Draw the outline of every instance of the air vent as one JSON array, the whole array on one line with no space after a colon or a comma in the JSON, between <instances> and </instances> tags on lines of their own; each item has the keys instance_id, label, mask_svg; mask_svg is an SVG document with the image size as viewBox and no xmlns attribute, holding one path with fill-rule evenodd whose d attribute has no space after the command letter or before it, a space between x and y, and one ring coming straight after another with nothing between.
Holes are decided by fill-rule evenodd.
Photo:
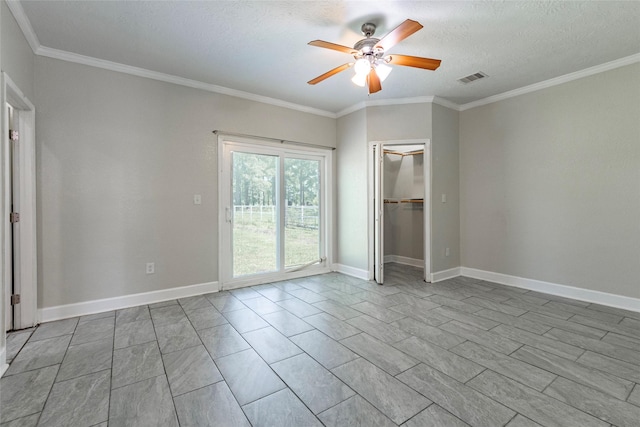
<instances>
[{"instance_id":1,"label":"air vent","mask_svg":"<svg viewBox=\"0 0 640 427\"><path fill-rule=\"evenodd\" d=\"M457 80L463 84L467 84L477 80L482 79L488 77L485 73L481 72L477 72L477 73L472 74L459 79Z\"/></svg>"}]
</instances>

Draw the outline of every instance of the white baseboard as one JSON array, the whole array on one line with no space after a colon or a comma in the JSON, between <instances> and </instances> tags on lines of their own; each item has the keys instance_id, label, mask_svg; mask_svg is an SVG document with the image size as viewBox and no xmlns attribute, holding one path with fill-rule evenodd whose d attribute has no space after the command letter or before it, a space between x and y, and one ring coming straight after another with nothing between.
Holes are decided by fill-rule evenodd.
<instances>
[{"instance_id":1,"label":"white baseboard","mask_svg":"<svg viewBox=\"0 0 640 427\"><path fill-rule=\"evenodd\" d=\"M461 275L461 267L456 267L449 269L436 272L431 274L431 282L433 283L457 277Z\"/></svg>"},{"instance_id":2,"label":"white baseboard","mask_svg":"<svg viewBox=\"0 0 640 427\"><path fill-rule=\"evenodd\" d=\"M394 262L395 263L412 266L420 268L424 268L424 260L411 258L397 255L384 255L384 263Z\"/></svg>"},{"instance_id":3,"label":"white baseboard","mask_svg":"<svg viewBox=\"0 0 640 427\"><path fill-rule=\"evenodd\" d=\"M372 280L367 270L360 269L353 267L341 264L332 264L332 270L343 274L364 280Z\"/></svg>"},{"instance_id":4,"label":"white baseboard","mask_svg":"<svg viewBox=\"0 0 640 427\"><path fill-rule=\"evenodd\" d=\"M506 285L564 297L633 311L640 312L640 299L575 287L532 279L530 279L466 267L460 267L460 275Z\"/></svg>"},{"instance_id":5,"label":"white baseboard","mask_svg":"<svg viewBox=\"0 0 640 427\"><path fill-rule=\"evenodd\" d=\"M41 322L46 322L68 318L92 314L146 304L150 304L180 298L184 298L219 291L218 281L206 283L179 287L116 297L71 304L44 308L39 310L39 318Z\"/></svg>"}]
</instances>

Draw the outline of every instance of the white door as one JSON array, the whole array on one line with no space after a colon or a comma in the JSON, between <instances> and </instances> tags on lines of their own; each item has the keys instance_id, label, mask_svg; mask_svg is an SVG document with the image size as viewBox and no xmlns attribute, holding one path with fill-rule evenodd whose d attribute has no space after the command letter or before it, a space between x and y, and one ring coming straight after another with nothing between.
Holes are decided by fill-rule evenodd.
<instances>
[{"instance_id":1,"label":"white door","mask_svg":"<svg viewBox=\"0 0 640 427\"><path fill-rule=\"evenodd\" d=\"M16 245L19 245L18 232L19 234L19 226L10 215L14 211L14 207L19 205L17 186L20 184L16 178L20 174L16 174L19 163L15 161L17 153L16 126L15 114L17 113L8 102L5 106L5 122L8 128L9 136L7 140L7 164L8 170L6 174L8 192L7 197L10 226L7 229L8 233L7 240L10 249L6 259L5 282L5 299L6 303L5 310L5 329L8 331L13 329L15 324L19 324L19 320L15 321L15 316L19 314L19 310L14 310L14 306L12 300L12 295L19 294L19 277L15 276L16 271L15 266L19 253L16 254Z\"/></svg>"},{"instance_id":2,"label":"white door","mask_svg":"<svg viewBox=\"0 0 640 427\"><path fill-rule=\"evenodd\" d=\"M2 137L2 191L3 217L7 219L2 225L3 242L4 290L2 322L5 330L27 328L37 324L37 264L35 183L36 179L35 164L35 108L6 74L2 72L3 126L5 133ZM11 295L16 295L15 305L11 304ZM18 131L11 135L9 130Z\"/></svg>"},{"instance_id":3,"label":"white door","mask_svg":"<svg viewBox=\"0 0 640 427\"><path fill-rule=\"evenodd\" d=\"M12 301L12 296L21 295L20 264L20 226L19 217L20 197L19 124L19 110L14 109L9 103L5 104L9 136L7 140L8 160L7 186L8 190L7 199L10 225L7 229L9 234L7 238L10 250L7 255L6 274L6 292L8 304L6 310L7 314L5 324L8 332L21 324L19 300Z\"/></svg>"},{"instance_id":4,"label":"white door","mask_svg":"<svg viewBox=\"0 0 640 427\"><path fill-rule=\"evenodd\" d=\"M383 198L384 176L384 169L383 165L384 157L384 153L383 144L376 144L374 147L374 234L374 267L374 279L378 284L383 284L384 278L384 202Z\"/></svg>"}]
</instances>

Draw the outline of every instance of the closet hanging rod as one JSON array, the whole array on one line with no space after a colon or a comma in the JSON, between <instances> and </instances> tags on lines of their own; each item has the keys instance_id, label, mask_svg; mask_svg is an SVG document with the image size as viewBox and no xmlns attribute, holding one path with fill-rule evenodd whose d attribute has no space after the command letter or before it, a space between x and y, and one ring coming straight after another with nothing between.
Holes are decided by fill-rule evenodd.
<instances>
[{"instance_id":1,"label":"closet hanging rod","mask_svg":"<svg viewBox=\"0 0 640 427\"><path fill-rule=\"evenodd\" d=\"M254 135L222 131L224 130L213 130L212 132L219 136L232 136L246 138L258 139L267 141L276 142L283 144L289 144L303 146L328 150L335 150L335 147L322 146L322 145L293 141L275 138L258 136Z\"/></svg>"},{"instance_id":2,"label":"closet hanging rod","mask_svg":"<svg viewBox=\"0 0 640 427\"><path fill-rule=\"evenodd\" d=\"M409 203L424 203L424 199L384 199L384 203L392 204Z\"/></svg>"}]
</instances>

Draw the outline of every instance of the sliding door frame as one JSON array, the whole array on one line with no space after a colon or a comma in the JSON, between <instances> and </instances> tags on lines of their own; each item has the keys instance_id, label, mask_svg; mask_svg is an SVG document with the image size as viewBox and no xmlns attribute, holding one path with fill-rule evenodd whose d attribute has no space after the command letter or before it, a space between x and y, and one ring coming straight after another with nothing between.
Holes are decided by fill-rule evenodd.
<instances>
[{"instance_id":1,"label":"sliding door frame","mask_svg":"<svg viewBox=\"0 0 640 427\"><path fill-rule=\"evenodd\" d=\"M331 148L309 147L292 144L271 142L260 139L219 134L218 139L218 270L219 290L231 289L331 272L333 257L333 220L333 185L332 176L333 152ZM232 202L231 154L234 147L243 152L252 152L258 154L277 155L282 157L280 164L284 164L284 158L290 157L303 159L311 157L321 159L320 176L320 255L323 261L318 264L303 268L295 267L281 271L237 277L233 278L232 227L231 222L233 214ZM277 205L282 205L283 193L282 195L284 171L280 166L279 171L279 198ZM284 257L284 230L278 226L279 234L278 238L281 242L278 259ZM284 206L279 211L279 223L283 226Z\"/></svg>"}]
</instances>

